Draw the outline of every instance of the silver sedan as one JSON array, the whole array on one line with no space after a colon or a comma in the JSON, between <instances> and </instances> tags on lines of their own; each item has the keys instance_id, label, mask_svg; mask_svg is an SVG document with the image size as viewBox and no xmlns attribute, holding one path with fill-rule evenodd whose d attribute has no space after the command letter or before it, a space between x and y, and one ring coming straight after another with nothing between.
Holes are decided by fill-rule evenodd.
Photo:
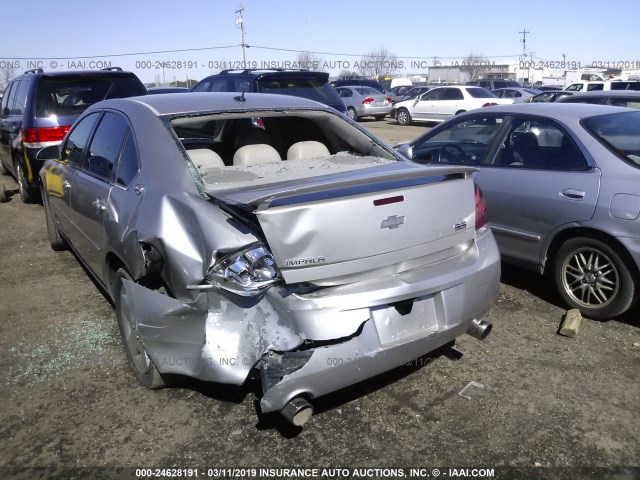
<instances>
[{"instance_id":1,"label":"silver sedan","mask_svg":"<svg viewBox=\"0 0 640 480\"><path fill-rule=\"evenodd\" d=\"M114 303L127 358L135 376L145 387L160 388L177 374L225 384L242 385L250 376L262 379L261 412L279 412L299 427L312 415L311 400L396 367L445 344L465 333L484 339L491 325L481 320L497 294L500 273L499 254L484 213L484 203L471 177L474 169L450 166L426 168L408 161L335 110L304 98L265 94L209 93L176 93L102 102L91 107L75 124L61 146L42 150L49 156L40 176L50 245L57 250L71 247Z\"/></svg>"},{"instance_id":2,"label":"silver sedan","mask_svg":"<svg viewBox=\"0 0 640 480\"><path fill-rule=\"evenodd\" d=\"M488 207L488 215L503 259L550 275L565 303L592 318L605 319L617 316L628 310L638 298L640 278L640 112L624 108L577 104L541 103L491 107L459 116L435 128L410 143L399 147L401 153L419 163L427 164L476 166L479 170L474 178L484 193Z\"/></svg>"},{"instance_id":3,"label":"silver sedan","mask_svg":"<svg viewBox=\"0 0 640 480\"><path fill-rule=\"evenodd\" d=\"M347 108L347 114L351 119L356 120L363 117L372 116L377 120L383 120L389 113L392 106L392 100L389 96L378 91L370 87L354 86L345 86L335 88L338 94Z\"/></svg>"}]
</instances>

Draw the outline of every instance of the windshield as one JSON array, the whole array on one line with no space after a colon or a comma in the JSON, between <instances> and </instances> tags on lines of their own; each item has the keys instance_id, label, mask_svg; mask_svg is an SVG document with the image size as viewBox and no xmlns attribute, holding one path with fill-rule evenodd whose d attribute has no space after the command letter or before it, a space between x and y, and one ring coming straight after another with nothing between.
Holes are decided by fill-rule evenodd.
<instances>
[{"instance_id":1,"label":"windshield","mask_svg":"<svg viewBox=\"0 0 640 480\"><path fill-rule=\"evenodd\" d=\"M585 129L617 156L629 164L640 169L640 112L621 113L598 116L584 119L581 122Z\"/></svg>"}]
</instances>

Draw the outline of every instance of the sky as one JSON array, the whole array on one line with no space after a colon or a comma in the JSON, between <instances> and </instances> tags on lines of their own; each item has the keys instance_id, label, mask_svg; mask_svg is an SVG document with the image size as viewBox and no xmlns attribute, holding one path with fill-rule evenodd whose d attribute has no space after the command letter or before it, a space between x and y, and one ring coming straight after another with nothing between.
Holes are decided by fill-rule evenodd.
<instances>
[{"instance_id":1,"label":"sky","mask_svg":"<svg viewBox=\"0 0 640 480\"><path fill-rule=\"evenodd\" d=\"M312 51L323 63L324 70L336 75L342 70L354 70L363 54L384 48L398 57L399 75L421 73L436 62L446 65L462 61L472 53L496 62L518 61L523 53L522 32L526 31L526 57L536 62L578 61L581 67L595 65L640 69L640 37L637 20L640 13L640 3L635 0L613 1L574 0L521 2L456 0L349 1L259 0L194 0L190 2L134 0L113 0L106 2L75 0L56 2L25 0L0 0L0 18L15 20L0 22L0 70L10 64L18 74L27 69L41 67L46 71L118 66L136 73L144 82L201 79L220 70L221 66L242 67L241 31L236 24L237 11L242 3L245 34L246 60L251 67L286 67L297 59L297 51Z\"/></svg>"}]
</instances>

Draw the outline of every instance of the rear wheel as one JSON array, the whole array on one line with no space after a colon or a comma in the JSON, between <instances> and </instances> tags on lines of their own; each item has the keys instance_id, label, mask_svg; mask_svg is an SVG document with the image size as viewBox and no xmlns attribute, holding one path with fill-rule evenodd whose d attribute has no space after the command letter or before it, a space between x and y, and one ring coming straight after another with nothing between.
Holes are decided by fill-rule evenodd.
<instances>
[{"instance_id":1,"label":"rear wheel","mask_svg":"<svg viewBox=\"0 0 640 480\"><path fill-rule=\"evenodd\" d=\"M605 320L618 316L630 308L634 301L636 281L616 250L596 239L587 237L579 237L568 240L559 249L554 262L553 273L556 287L565 302L573 308L577 308L587 317L599 320Z\"/></svg>"},{"instance_id":2,"label":"rear wheel","mask_svg":"<svg viewBox=\"0 0 640 480\"><path fill-rule=\"evenodd\" d=\"M411 116L406 108L402 108L400 109L399 109L396 115L396 119L398 124L404 126L409 125L411 121Z\"/></svg>"},{"instance_id":3,"label":"rear wheel","mask_svg":"<svg viewBox=\"0 0 640 480\"><path fill-rule=\"evenodd\" d=\"M26 179L24 170L20 162L18 160L15 164L15 168L16 178L18 184L20 196L24 203L32 203L36 200L33 194L30 190Z\"/></svg>"},{"instance_id":4,"label":"rear wheel","mask_svg":"<svg viewBox=\"0 0 640 480\"><path fill-rule=\"evenodd\" d=\"M355 121L357 121L357 113L354 107L348 107L347 110L347 116L351 119Z\"/></svg>"},{"instance_id":5,"label":"rear wheel","mask_svg":"<svg viewBox=\"0 0 640 480\"><path fill-rule=\"evenodd\" d=\"M465 112L465 110L460 110L456 112L455 115L458 115Z\"/></svg>"},{"instance_id":6,"label":"rear wheel","mask_svg":"<svg viewBox=\"0 0 640 480\"><path fill-rule=\"evenodd\" d=\"M41 192L45 214L45 218L46 222L48 238L51 248L55 251L62 251L67 249L67 245L65 240L61 237L58 231L56 226L50 209L49 200L43 192Z\"/></svg>"},{"instance_id":7,"label":"rear wheel","mask_svg":"<svg viewBox=\"0 0 640 480\"><path fill-rule=\"evenodd\" d=\"M123 280L133 281L130 276L124 269L120 269L116 272L114 297L117 318L121 336L129 364L139 382L146 387L150 389L159 389L165 387L165 382L150 358L147 353L131 316L130 307L130 300L126 292L123 284Z\"/></svg>"}]
</instances>

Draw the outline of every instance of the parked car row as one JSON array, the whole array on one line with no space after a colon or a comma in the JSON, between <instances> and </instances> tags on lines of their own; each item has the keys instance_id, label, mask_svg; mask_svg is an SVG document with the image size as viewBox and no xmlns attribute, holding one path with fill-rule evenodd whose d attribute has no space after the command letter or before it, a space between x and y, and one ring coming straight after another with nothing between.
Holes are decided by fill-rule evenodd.
<instances>
[{"instance_id":1,"label":"parked car row","mask_svg":"<svg viewBox=\"0 0 640 480\"><path fill-rule=\"evenodd\" d=\"M282 413L293 425L302 426L313 413L313 399L367 379L446 344L466 332L482 340L492 329L483 319L498 292L501 259L551 275L563 302L593 318L604 319L623 314L638 300L640 280L640 112L626 108L597 105L516 104L477 86L441 86L394 106L399 125L415 120L443 122L421 137L394 150L329 105L329 92L354 102L352 117L384 115L392 100L367 86L330 87L325 78L300 71L225 71L200 82L202 92L132 96L140 81L120 71L82 73L63 86L42 72L31 72L13 81L2 101L2 125L11 130L13 118L30 103L62 118L74 112L73 125L49 125L36 114L32 133L13 131L9 151L14 159L31 148L31 187L39 187L51 248L72 249L114 304L127 360L136 378L147 388L161 388L180 376L239 386L252 376L262 381L261 411ZM302 93L319 97L325 104L301 98ZM13 152L18 137L24 142Z\"/></svg>"}]
</instances>

